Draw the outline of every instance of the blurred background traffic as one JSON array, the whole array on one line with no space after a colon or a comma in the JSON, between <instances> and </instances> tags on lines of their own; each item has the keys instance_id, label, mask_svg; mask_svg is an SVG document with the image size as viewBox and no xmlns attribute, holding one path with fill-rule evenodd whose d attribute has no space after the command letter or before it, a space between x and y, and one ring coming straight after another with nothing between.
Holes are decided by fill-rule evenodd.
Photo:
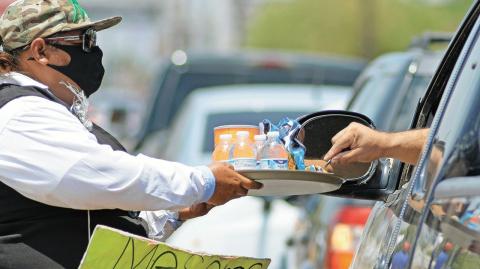
<instances>
[{"instance_id":1,"label":"blurred background traffic","mask_svg":"<svg viewBox=\"0 0 480 269\"><path fill-rule=\"evenodd\" d=\"M80 0L92 19L118 15L123 16L123 22L118 27L99 33L99 42L105 54L104 59L106 74L101 91L92 96L90 116L93 120L117 136L132 153L139 152L152 156L194 165L209 164L213 146L213 128L220 125L233 124L255 124L264 119L276 121L285 116L294 118L304 114L327 109L347 109L365 114L371 118L379 130L403 130L408 128L419 100L425 91L445 48L470 4L469 0L243 0ZM243 198L213 210L207 216L187 222L168 240L171 244L196 251L222 254L272 258L271 268L348 268L373 205L371 201L352 200L316 195L291 197ZM13 0L0 0L0 11ZM400 171L400 163L394 163L393 173Z\"/></svg>"}]
</instances>

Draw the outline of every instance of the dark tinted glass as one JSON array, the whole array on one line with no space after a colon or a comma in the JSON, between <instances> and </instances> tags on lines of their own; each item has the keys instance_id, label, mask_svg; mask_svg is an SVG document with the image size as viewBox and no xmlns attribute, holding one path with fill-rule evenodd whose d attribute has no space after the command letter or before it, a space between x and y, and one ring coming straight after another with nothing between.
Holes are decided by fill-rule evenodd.
<instances>
[{"instance_id":1,"label":"dark tinted glass","mask_svg":"<svg viewBox=\"0 0 480 269\"><path fill-rule=\"evenodd\" d=\"M424 219L413 258L413 264L420 268L437 268L432 266L441 262L444 268L457 268L462 269L477 268L480 261L480 234L478 230L478 206L480 194L474 196L459 192L455 195L454 199L444 199L434 200L431 195L435 192L434 186L444 180L448 182L456 177L467 177L480 174L480 151L479 147L480 137L480 70L477 65L480 57L480 43L476 32L477 38L474 42L474 47L465 52L466 60L462 65L456 64L460 72L453 71L449 83L456 79L453 92L450 96L428 156L428 161L421 171L423 175L418 178L416 184L419 190L429 191L425 200L431 202L426 207L422 207ZM424 262L419 258L424 256L431 258ZM447 250L444 246L448 244L452 245Z\"/></svg>"},{"instance_id":2,"label":"dark tinted glass","mask_svg":"<svg viewBox=\"0 0 480 269\"><path fill-rule=\"evenodd\" d=\"M415 111L417 105L420 99L425 93L429 83L432 77L415 76L412 81L401 103L399 110L396 114L396 119L393 123L391 130L395 130L395 131L408 129L412 121Z\"/></svg>"},{"instance_id":3,"label":"dark tinted glass","mask_svg":"<svg viewBox=\"0 0 480 269\"><path fill-rule=\"evenodd\" d=\"M350 104L349 110L363 114L369 117L379 129L384 129L384 126L380 126L380 124L383 120L382 116L384 116L386 111L390 105L389 99L394 95L397 89L396 85L398 78L390 75L383 75L370 78L363 84L351 105Z\"/></svg>"},{"instance_id":4,"label":"dark tinted glass","mask_svg":"<svg viewBox=\"0 0 480 269\"><path fill-rule=\"evenodd\" d=\"M209 115L207 119L206 132L204 137L203 148L203 152L212 152L214 147L213 143L213 131L215 127L225 125L257 125L265 119L269 119L272 123L277 124L282 118L288 117L294 119L298 117L312 112L312 111L286 111L282 112L264 112L260 113L250 112L226 113L218 114L213 114Z\"/></svg>"}]
</instances>

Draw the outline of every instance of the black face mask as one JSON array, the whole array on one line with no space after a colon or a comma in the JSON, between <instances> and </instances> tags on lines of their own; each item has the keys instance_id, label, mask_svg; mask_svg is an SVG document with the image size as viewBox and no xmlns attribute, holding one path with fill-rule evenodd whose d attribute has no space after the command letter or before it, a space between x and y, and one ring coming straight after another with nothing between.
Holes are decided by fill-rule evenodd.
<instances>
[{"instance_id":1,"label":"black face mask","mask_svg":"<svg viewBox=\"0 0 480 269\"><path fill-rule=\"evenodd\" d=\"M70 55L71 59L70 63L66 66L47 65L50 67L72 79L84 92L87 98L88 97L99 89L105 72L104 68L102 64L103 53L98 46L92 48L91 52L88 53L84 52L81 46L71 46L54 44L54 46L66 52Z\"/></svg>"}]
</instances>

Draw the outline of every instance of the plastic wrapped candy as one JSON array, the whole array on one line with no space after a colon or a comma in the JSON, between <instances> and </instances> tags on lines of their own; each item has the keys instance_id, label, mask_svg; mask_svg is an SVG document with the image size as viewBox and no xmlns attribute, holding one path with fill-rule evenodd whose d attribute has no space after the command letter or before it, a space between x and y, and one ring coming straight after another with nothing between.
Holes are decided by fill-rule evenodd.
<instances>
[{"instance_id":1,"label":"plastic wrapped candy","mask_svg":"<svg viewBox=\"0 0 480 269\"><path fill-rule=\"evenodd\" d=\"M316 172L318 172L326 174L333 174L324 168L320 166L312 165L310 165L305 167L305 171Z\"/></svg>"}]
</instances>

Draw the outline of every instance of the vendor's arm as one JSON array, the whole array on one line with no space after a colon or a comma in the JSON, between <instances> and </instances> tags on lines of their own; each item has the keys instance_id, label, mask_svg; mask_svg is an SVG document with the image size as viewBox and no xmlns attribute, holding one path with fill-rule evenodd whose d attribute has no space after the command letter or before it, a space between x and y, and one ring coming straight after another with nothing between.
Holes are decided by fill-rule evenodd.
<instances>
[{"instance_id":1,"label":"vendor's arm","mask_svg":"<svg viewBox=\"0 0 480 269\"><path fill-rule=\"evenodd\" d=\"M251 188L260 188L258 184L240 176L228 167L216 165L210 167L214 177L205 176L204 170L175 163L152 158L143 155L133 156L121 151L113 151L110 146L98 144L96 138L63 106L39 97L28 96L19 98L10 102L3 107L0 119L0 180L28 198L51 205L79 209L97 209L118 208L126 210L155 210L172 209L177 210L207 201L213 204L221 204L233 198L242 196Z\"/></svg>"},{"instance_id":2,"label":"vendor's arm","mask_svg":"<svg viewBox=\"0 0 480 269\"><path fill-rule=\"evenodd\" d=\"M356 123L351 123L350 125L335 135L332 139L332 146L323 159L327 160L332 159L332 164L342 164L354 162L369 162L384 157L388 157L398 159L405 163L414 164L417 162L426 140L429 129L419 129L402 132L392 133L387 133L374 130L366 126Z\"/></svg>"}]
</instances>

